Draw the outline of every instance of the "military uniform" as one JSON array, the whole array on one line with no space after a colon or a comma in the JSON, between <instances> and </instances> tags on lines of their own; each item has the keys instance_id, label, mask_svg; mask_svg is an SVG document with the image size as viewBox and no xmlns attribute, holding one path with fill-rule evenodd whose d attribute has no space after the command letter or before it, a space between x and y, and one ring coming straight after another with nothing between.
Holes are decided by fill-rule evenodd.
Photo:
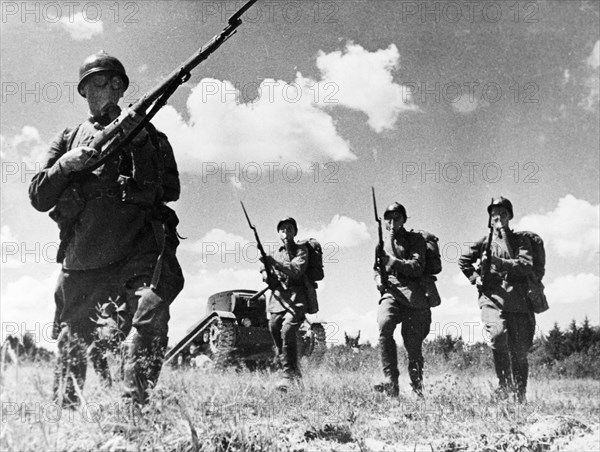
<instances>
[{"instance_id":1,"label":"military uniform","mask_svg":"<svg viewBox=\"0 0 600 452\"><path fill-rule=\"evenodd\" d=\"M33 177L29 191L32 205L42 213L51 209L50 216L59 224L61 241L57 260L63 264L55 292L55 335L58 339L59 355L55 376L55 398L66 404L79 402L70 373L76 378L79 386L83 387L86 370L86 348L93 343L90 354L95 367L105 380L110 381L104 351L108 342L118 342L126 337L125 379L126 395L141 403L147 400L147 389L157 381L168 339L169 305L183 288L183 275L175 254L179 242L176 231L177 217L164 203L178 199L180 191L178 172L172 149L165 135L147 125L148 139L143 143L131 145L115 159L109 161L92 172L64 174L60 158L71 149L89 145L95 134L111 121L107 117L90 118L74 129L66 129L53 140L40 172ZM103 340L99 340L100 327L96 322L100 307L113 303L116 308L112 314L115 326Z\"/></svg>"},{"instance_id":2,"label":"military uniform","mask_svg":"<svg viewBox=\"0 0 600 452\"><path fill-rule=\"evenodd\" d=\"M527 354L532 345L535 331L535 317L527 302L528 277L533 271L533 262L531 244L527 238L516 234L507 228L503 233L493 232L492 254L497 260L497 264L491 266L490 273L485 279L479 291L479 305L485 330L488 335L493 353L495 368L501 392L515 387L519 401L525 400L528 375L528 363ZM459 260L459 267L472 284L476 283L480 272L474 264L485 257L488 236L475 242ZM512 219L512 205L508 202L507 206ZM503 197L499 201L489 207L502 204Z\"/></svg>"},{"instance_id":3,"label":"military uniform","mask_svg":"<svg viewBox=\"0 0 600 452\"><path fill-rule=\"evenodd\" d=\"M307 302L306 273L308 262L308 250L304 247L292 242L287 248L284 244L270 256L269 261L277 278L282 282L286 289L280 285L272 291L267 310L270 314L269 329L271 333L277 354L280 358L285 380L297 380L301 378L301 374L298 363L297 333L305 318ZM282 222L290 222L298 230L295 222L291 217L283 220L278 225L278 229Z\"/></svg>"},{"instance_id":4,"label":"military uniform","mask_svg":"<svg viewBox=\"0 0 600 452\"><path fill-rule=\"evenodd\" d=\"M401 332L408 357L408 370L413 390L420 395L422 390L424 360L422 353L422 342L430 332L431 312L424 290L418 280L422 277L425 261L426 243L421 235L409 232L402 227L390 235L390 239L384 243L384 249L389 258L386 267L389 283L379 302L377 317L379 329L379 341L383 371L386 381L375 388L379 390L384 389L392 395L397 395L399 374L397 358L397 346L393 336L396 326L402 324Z\"/></svg>"}]
</instances>

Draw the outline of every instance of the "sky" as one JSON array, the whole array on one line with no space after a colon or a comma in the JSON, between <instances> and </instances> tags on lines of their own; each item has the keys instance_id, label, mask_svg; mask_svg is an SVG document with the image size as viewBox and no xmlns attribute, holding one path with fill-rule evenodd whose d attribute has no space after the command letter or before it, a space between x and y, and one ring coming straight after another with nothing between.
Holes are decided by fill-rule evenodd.
<instances>
[{"instance_id":1,"label":"sky","mask_svg":"<svg viewBox=\"0 0 600 452\"><path fill-rule=\"evenodd\" d=\"M457 268L458 256L487 233L487 206L492 196L507 196L514 205L513 229L535 231L545 240L547 256L545 283L550 310L537 316L538 333L547 333L555 323L565 329L572 320L599 325L600 257L599 129L600 3L592 1L309 1L257 0L235 35L197 69L152 122L171 139L183 181L181 199L171 206L178 212L183 240L178 252L187 283L171 306L170 343L175 344L204 313L207 297L223 289L262 289L256 246L239 204L243 201L267 249L277 246L276 224L281 217L293 216L299 224L298 239L316 237L324 247L325 277L318 290L321 311L312 320L325 321L329 343L343 343L343 334L361 333L361 340L376 342L378 293L373 281L372 262L377 235L370 190L375 187L380 214L391 202L402 202L408 213L407 229L424 229L439 237L444 269L437 280L443 303L432 310L431 338L452 333L470 342L483 340L476 292ZM48 215L35 211L28 201L27 187L54 135L87 119L87 104L76 92L79 65L87 56L102 49L122 60L132 83L122 102L127 105L155 86L223 28L241 1L1 2L1 238L2 246L0 311L3 337L28 331L51 348L50 326L54 310L53 292L60 267L54 262L59 231Z\"/></svg>"}]
</instances>

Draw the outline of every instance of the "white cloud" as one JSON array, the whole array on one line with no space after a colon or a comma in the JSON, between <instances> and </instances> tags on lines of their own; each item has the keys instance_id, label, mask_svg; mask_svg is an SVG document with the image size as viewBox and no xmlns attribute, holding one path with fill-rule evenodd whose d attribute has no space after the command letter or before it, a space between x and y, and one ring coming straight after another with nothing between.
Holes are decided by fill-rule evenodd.
<instances>
[{"instance_id":1,"label":"white cloud","mask_svg":"<svg viewBox=\"0 0 600 452\"><path fill-rule=\"evenodd\" d=\"M461 95L458 99L451 104L454 110L458 112L463 114L467 114L472 112L476 110L478 106L478 101L474 98L471 99L467 96Z\"/></svg>"},{"instance_id":2,"label":"white cloud","mask_svg":"<svg viewBox=\"0 0 600 452\"><path fill-rule=\"evenodd\" d=\"M233 86L231 82L206 78L192 88L186 104L188 120L171 106L161 109L155 120L157 126L167 134L184 167L191 171L201 171L207 163L234 163L241 164L275 162L294 162L305 168L318 161L351 161L357 159L348 142L337 133L334 119L327 111L333 106L340 106L364 112L368 117L368 124L377 132L393 128L399 115L403 112L416 110L407 87L393 82L393 71L399 67L399 51L393 43L386 49L369 52L358 45L348 44L344 51L318 54L316 63L321 73L320 80L315 81L297 73L294 81L289 83L281 80L265 79L257 86ZM247 90L259 93L252 103L242 103L240 99L248 97Z\"/></svg>"},{"instance_id":3,"label":"white cloud","mask_svg":"<svg viewBox=\"0 0 600 452\"><path fill-rule=\"evenodd\" d=\"M333 118L316 105L308 93L284 82L270 79L264 80L258 88L262 95L250 104L239 103L240 91L229 82L212 79L204 79L193 88L187 102L188 122L173 107L167 106L160 111L155 120L157 126L168 135L176 153L183 162L182 167L197 171L202 169L202 163L215 162L220 165L223 161L242 164L258 162L259 167L266 162L294 162L306 168L314 161L348 161L356 159L347 142L337 134Z\"/></svg>"},{"instance_id":4,"label":"white cloud","mask_svg":"<svg viewBox=\"0 0 600 452\"><path fill-rule=\"evenodd\" d=\"M103 24L101 20L97 20L93 17L88 17L81 12L79 12L72 16L64 17L59 20L58 25L64 29L75 41L90 40L95 35L103 33Z\"/></svg>"},{"instance_id":5,"label":"white cloud","mask_svg":"<svg viewBox=\"0 0 600 452\"><path fill-rule=\"evenodd\" d=\"M3 225L0 229L0 239L2 251L1 252L1 265L2 269L22 267L23 263L20 257L21 246L17 240L17 237L13 234L8 225Z\"/></svg>"},{"instance_id":6,"label":"white cloud","mask_svg":"<svg viewBox=\"0 0 600 452\"><path fill-rule=\"evenodd\" d=\"M219 256L223 257L223 254L229 250L238 250L248 245L249 241L240 236L229 233L219 228L215 228L206 233L202 238L194 242L188 243L184 241L181 245L181 248L186 251L193 252L203 257L202 262L205 263L210 256Z\"/></svg>"},{"instance_id":7,"label":"white cloud","mask_svg":"<svg viewBox=\"0 0 600 452\"><path fill-rule=\"evenodd\" d=\"M546 248L550 247L561 257L573 258L581 256L590 258L598 253L600 248L600 206L591 204L584 200L580 200L571 195L567 195L559 200L557 208L545 214L534 214L525 216L514 226L518 230L530 230L537 233L544 239Z\"/></svg>"},{"instance_id":8,"label":"white cloud","mask_svg":"<svg viewBox=\"0 0 600 452\"><path fill-rule=\"evenodd\" d=\"M590 300L598 300L600 291L600 277L589 273L581 273L576 275L567 275L556 278L552 283L548 284L545 290L549 305L556 304L567 304L583 302Z\"/></svg>"},{"instance_id":9,"label":"white cloud","mask_svg":"<svg viewBox=\"0 0 600 452\"><path fill-rule=\"evenodd\" d=\"M16 281L3 284L1 297L3 302L1 306L3 327L3 335L15 333L20 335L27 331L34 332L36 341L48 348L52 348L55 342L51 338L51 326L54 316L54 289L59 271L57 270L47 276L41 277L23 276Z\"/></svg>"},{"instance_id":10,"label":"white cloud","mask_svg":"<svg viewBox=\"0 0 600 452\"><path fill-rule=\"evenodd\" d=\"M356 246L371 239L368 229L365 223L357 221L345 216L335 215L329 224L323 226L319 229L300 230L299 236L306 237L313 237L319 240L322 245L329 243L333 243L342 248L348 248Z\"/></svg>"},{"instance_id":11,"label":"white cloud","mask_svg":"<svg viewBox=\"0 0 600 452\"><path fill-rule=\"evenodd\" d=\"M320 51L317 58L317 66L323 75L319 85L319 91L331 94L331 99L337 99L340 106L364 112L368 117L368 125L377 132L393 128L399 115L404 112L418 110L411 100L410 91L404 86L393 82L393 71L398 69L400 57L398 49L394 44L390 44L388 48L370 52L359 45L349 43L343 51L335 51L328 54ZM335 93L330 89L338 87Z\"/></svg>"},{"instance_id":12,"label":"white cloud","mask_svg":"<svg viewBox=\"0 0 600 452\"><path fill-rule=\"evenodd\" d=\"M0 229L0 240L2 243L7 242L12 242L17 240L15 236L11 233L10 226L6 225L3 225Z\"/></svg>"},{"instance_id":13,"label":"white cloud","mask_svg":"<svg viewBox=\"0 0 600 452\"><path fill-rule=\"evenodd\" d=\"M459 286L465 286L463 287L469 286L471 285L469 281L466 277L462 272L456 272L452 277L451 279L453 283Z\"/></svg>"},{"instance_id":14,"label":"white cloud","mask_svg":"<svg viewBox=\"0 0 600 452\"><path fill-rule=\"evenodd\" d=\"M230 177L230 182L233 187L237 190L241 190L240 191L244 190L244 188L240 178L233 176Z\"/></svg>"},{"instance_id":15,"label":"white cloud","mask_svg":"<svg viewBox=\"0 0 600 452\"><path fill-rule=\"evenodd\" d=\"M3 161L15 163L19 164L24 163L28 167L32 167L41 160L47 150L47 144L42 141L39 132L35 127L29 126L24 126L20 133L10 138L0 135L0 156Z\"/></svg>"}]
</instances>

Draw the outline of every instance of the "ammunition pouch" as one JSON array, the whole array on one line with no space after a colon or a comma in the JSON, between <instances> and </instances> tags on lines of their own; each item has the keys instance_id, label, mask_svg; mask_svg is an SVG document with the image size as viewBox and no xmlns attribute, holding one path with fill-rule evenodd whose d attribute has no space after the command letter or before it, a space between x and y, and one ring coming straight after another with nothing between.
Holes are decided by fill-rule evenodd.
<instances>
[{"instance_id":1,"label":"ammunition pouch","mask_svg":"<svg viewBox=\"0 0 600 452\"><path fill-rule=\"evenodd\" d=\"M150 288L156 289L156 294L170 304L181 290L183 286L183 275L175 254L179 243L179 236L177 232L176 227L179 222L178 218L175 212L164 204L158 204L149 212L150 216L149 221L152 228L159 251L159 255L155 264Z\"/></svg>"},{"instance_id":2,"label":"ammunition pouch","mask_svg":"<svg viewBox=\"0 0 600 452\"><path fill-rule=\"evenodd\" d=\"M527 283L527 299L529 307L534 313L540 313L544 312L549 309L549 306L544 291L544 286L542 282L537 278L533 275L529 275Z\"/></svg>"},{"instance_id":3,"label":"ammunition pouch","mask_svg":"<svg viewBox=\"0 0 600 452\"><path fill-rule=\"evenodd\" d=\"M119 175L118 182L121 193L121 198L123 202L134 204L146 207L150 207L154 205L158 196L160 195L159 190L159 185L153 182L144 184L144 187L139 187L137 182L131 176Z\"/></svg>"},{"instance_id":4,"label":"ammunition pouch","mask_svg":"<svg viewBox=\"0 0 600 452\"><path fill-rule=\"evenodd\" d=\"M179 244L180 243L179 239L182 238L177 231L177 225L179 224L179 220L175 211L164 204L160 204L154 207L153 218L157 220L164 225L166 248L169 252L174 252Z\"/></svg>"},{"instance_id":5,"label":"ammunition pouch","mask_svg":"<svg viewBox=\"0 0 600 452\"><path fill-rule=\"evenodd\" d=\"M426 274L428 275L423 275L420 279L420 283L421 287L425 293L426 299L429 307L435 307L441 305L441 298L438 291L436 284L437 279L435 276Z\"/></svg>"},{"instance_id":6,"label":"ammunition pouch","mask_svg":"<svg viewBox=\"0 0 600 452\"><path fill-rule=\"evenodd\" d=\"M85 209L86 202L80 187L78 183L72 183L64 190L57 202L56 206L50 211L49 216L58 224L60 232L60 245L57 254L56 261L61 264L64 259L66 248L72 236L74 227L81 213Z\"/></svg>"}]
</instances>

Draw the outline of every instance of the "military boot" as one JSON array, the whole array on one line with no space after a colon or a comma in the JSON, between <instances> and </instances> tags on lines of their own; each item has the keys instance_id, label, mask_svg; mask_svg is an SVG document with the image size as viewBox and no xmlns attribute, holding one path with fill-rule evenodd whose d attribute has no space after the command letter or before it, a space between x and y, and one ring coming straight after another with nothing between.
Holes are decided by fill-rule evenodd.
<instances>
[{"instance_id":1,"label":"military boot","mask_svg":"<svg viewBox=\"0 0 600 452\"><path fill-rule=\"evenodd\" d=\"M148 336L142 336L134 329L125 342L126 346L124 373L124 380L125 386L124 397L129 398L142 405L147 403L149 397L148 390L155 386L159 376L168 340L166 337Z\"/></svg>"},{"instance_id":2,"label":"military boot","mask_svg":"<svg viewBox=\"0 0 600 452\"><path fill-rule=\"evenodd\" d=\"M390 397L399 397L399 385L397 380L388 380L390 381L385 381L378 383L374 385L374 390L385 394Z\"/></svg>"},{"instance_id":3,"label":"military boot","mask_svg":"<svg viewBox=\"0 0 600 452\"><path fill-rule=\"evenodd\" d=\"M160 336L155 336L150 339L150 353L148 358L149 362L147 373L147 380L149 388L154 388L158 381L162 367L168 343L168 337Z\"/></svg>"},{"instance_id":4,"label":"military boot","mask_svg":"<svg viewBox=\"0 0 600 452\"><path fill-rule=\"evenodd\" d=\"M517 358L513 357L513 362L512 360L513 368L513 377L515 386L515 390L518 403L526 403L526 392L528 380L528 363L527 358Z\"/></svg>"},{"instance_id":5,"label":"military boot","mask_svg":"<svg viewBox=\"0 0 600 452\"><path fill-rule=\"evenodd\" d=\"M112 387L112 378L106 354L109 351L106 343L99 341L94 341L88 350L88 354L95 370L102 384L107 387Z\"/></svg>"},{"instance_id":6,"label":"military boot","mask_svg":"<svg viewBox=\"0 0 600 452\"><path fill-rule=\"evenodd\" d=\"M411 386L413 391L419 398L423 398L423 360L410 360L408 364L408 369L411 382Z\"/></svg>"},{"instance_id":7,"label":"military boot","mask_svg":"<svg viewBox=\"0 0 600 452\"><path fill-rule=\"evenodd\" d=\"M499 381L499 386L495 392L497 397L502 400L507 399L512 386L511 365L510 356L508 352L493 350L493 355L496 374Z\"/></svg>"},{"instance_id":8,"label":"military boot","mask_svg":"<svg viewBox=\"0 0 600 452\"><path fill-rule=\"evenodd\" d=\"M84 341L71 333L69 327L64 325L58 338L58 356L54 371L53 394L53 401L61 407L73 408L80 404L79 392L83 390L86 377L87 365L86 349L87 347Z\"/></svg>"}]
</instances>

